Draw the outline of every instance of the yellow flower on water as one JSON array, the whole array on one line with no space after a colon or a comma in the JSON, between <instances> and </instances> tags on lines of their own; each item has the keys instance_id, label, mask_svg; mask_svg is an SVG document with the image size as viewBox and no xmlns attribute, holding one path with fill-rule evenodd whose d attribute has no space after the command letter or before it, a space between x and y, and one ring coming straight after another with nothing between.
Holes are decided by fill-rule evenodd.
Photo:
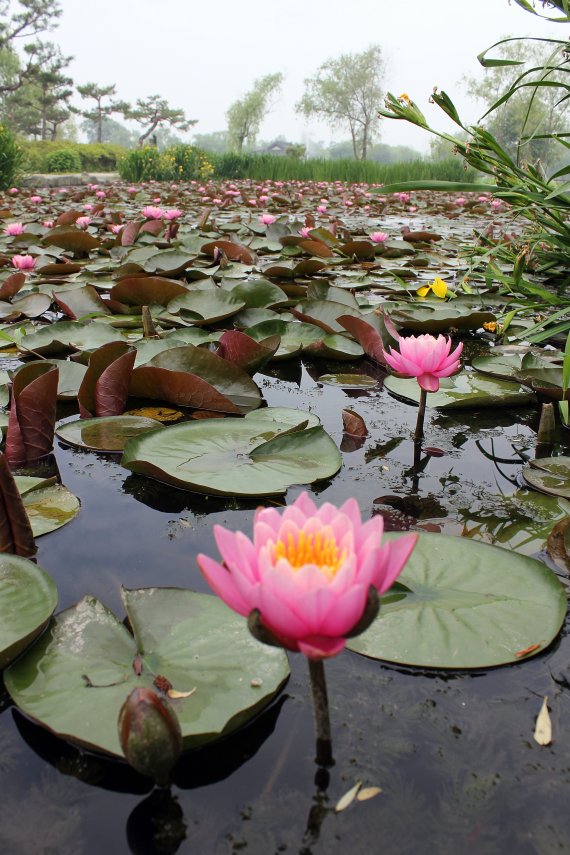
<instances>
[{"instance_id":1,"label":"yellow flower on water","mask_svg":"<svg viewBox=\"0 0 570 855\"><path fill-rule=\"evenodd\" d=\"M433 282L428 285L420 287L416 292L417 296L423 297L427 296L431 290L438 298L444 299L446 297L448 290L448 286L440 277L436 277Z\"/></svg>"}]
</instances>

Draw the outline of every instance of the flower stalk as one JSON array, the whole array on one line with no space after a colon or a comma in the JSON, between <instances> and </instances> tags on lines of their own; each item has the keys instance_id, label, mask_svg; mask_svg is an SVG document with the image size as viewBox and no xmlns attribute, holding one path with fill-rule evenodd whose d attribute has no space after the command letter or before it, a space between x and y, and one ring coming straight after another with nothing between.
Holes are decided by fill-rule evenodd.
<instances>
[{"instance_id":1,"label":"flower stalk","mask_svg":"<svg viewBox=\"0 0 570 855\"><path fill-rule=\"evenodd\" d=\"M414 436L414 444L420 444L424 435L424 428L423 430L427 397L427 391L421 387L420 394L420 398L416 426Z\"/></svg>"},{"instance_id":2,"label":"flower stalk","mask_svg":"<svg viewBox=\"0 0 570 855\"><path fill-rule=\"evenodd\" d=\"M332 744L328 698L323 660L317 660L308 658L313 705L313 713L316 741L316 754L315 761L318 766L327 768L335 764L332 754Z\"/></svg>"}]
</instances>

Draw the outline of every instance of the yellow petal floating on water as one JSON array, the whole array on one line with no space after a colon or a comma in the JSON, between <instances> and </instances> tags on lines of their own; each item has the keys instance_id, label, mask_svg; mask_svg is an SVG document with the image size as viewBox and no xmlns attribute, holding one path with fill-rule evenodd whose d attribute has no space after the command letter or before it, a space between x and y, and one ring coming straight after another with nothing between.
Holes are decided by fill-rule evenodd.
<instances>
[{"instance_id":1,"label":"yellow petal floating on water","mask_svg":"<svg viewBox=\"0 0 570 855\"><path fill-rule=\"evenodd\" d=\"M357 801L365 801L370 799L376 796L382 792L382 788L375 786L363 788L357 793L356 797Z\"/></svg>"},{"instance_id":2,"label":"yellow petal floating on water","mask_svg":"<svg viewBox=\"0 0 570 855\"><path fill-rule=\"evenodd\" d=\"M338 813L346 809L355 799L362 785L362 781L357 781L357 783L348 791L342 796L336 805L334 810Z\"/></svg>"},{"instance_id":3,"label":"yellow petal floating on water","mask_svg":"<svg viewBox=\"0 0 570 855\"><path fill-rule=\"evenodd\" d=\"M445 298L448 288L446 284L440 277L436 277L432 283L431 287L435 295L440 298Z\"/></svg>"},{"instance_id":4,"label":"yellow petal floating on water","mask_svg":"<svg viewBox=\"0 0 570 855\"><path fill-rule=\"evenodd\" d=\"M534 733L534 738L537 743L542 746L548 746L552 741L552 730L551 721L548 710L547 703L548 698L545 696L539 714L537 718Z\"/></svg>"},{"instance_id":5,"label":"yellow petal floating on water","mask_svg":"<svg viewBox=\"0 0 570 855\"><path fill-rule=\"evenodd\" d=\"M421 297L425 297L429 292L430 290L430 286L423 286L418 289L417 288L416 294Z\"/></svg>"}]
</instances>

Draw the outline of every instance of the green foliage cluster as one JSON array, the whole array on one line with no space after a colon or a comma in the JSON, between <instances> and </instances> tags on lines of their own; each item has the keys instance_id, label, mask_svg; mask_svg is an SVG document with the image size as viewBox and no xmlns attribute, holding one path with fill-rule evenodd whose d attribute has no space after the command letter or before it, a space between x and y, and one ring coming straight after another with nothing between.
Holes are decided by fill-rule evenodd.
<instances>
[{"instance_id":1,"label":"green foliage cluster","mask_svg":"<svg viewBox=\"0 0 570 855\"><path fill-rule=\"evenodd\" d=\"M205 152L193 146L181 144L166 149L161 152L156 147L148 146L127 152L121 159L118 164L119 173L124 180L131 181L158 180L162 181L183 180L205 180L211 176L214 170L211 161Z\"/></svg>"},{"instance_id":2,"label":"green foliage cluster","mask_svg":"<svg viewBox=\"0 0 570 855\"><path fill-rule=\"evenodd\" d=\"M78 158L78 166L61 171L111 172L117 170L118 160L123 156L125 149L121 146L109 144L80 144L61 140L55 141L27 141L23 140L19 143L24 154L24 161L23 168L28 172L51 172L60 171L59 169L50 168L51 158L56 153L69 152L74 159Z\"/></svg>"},{"instance_id":3,"label":"green foliage cluster","mask_svg":"<svg viewBox=\"0 0 570 855\"><path fill-rule=\"evenodd\" d=\"M4 125L0 124L0 190L6 189L13 185L22 167L23 153L21 148L10 131Z\"/></svg>"},{"instance_id":4,"label":"green foliage cluster","mask_svg":"<svg viewBox=\"0 0 570 855\"><path fill-rule=\"evenodd\" d=\"M476 176L473 170L464 170L461 160L453 157L439 161L419 160L389 164L381 164L369 161L360 161L345 159L313 159L301 160L296 158L265 155L228 153L218 156L211 155L216 177L232 179L250 178L256 180L275 180L330 181L341 180L353 183L382 183L413 180L450 180L473 181Z\"/></svg>"},{"instance_id":5,"label":"green foliage cluster","mask_svg":"<svg viewBox=\"0 0 570 855\"><path fill-rule=\"evenodd\" d=\"M81 160L78 152L73 148L65 148L56 150L47 155L46 160L46 168L49 173L75 173L81 171Z\"/></svg>"}]
</instances>

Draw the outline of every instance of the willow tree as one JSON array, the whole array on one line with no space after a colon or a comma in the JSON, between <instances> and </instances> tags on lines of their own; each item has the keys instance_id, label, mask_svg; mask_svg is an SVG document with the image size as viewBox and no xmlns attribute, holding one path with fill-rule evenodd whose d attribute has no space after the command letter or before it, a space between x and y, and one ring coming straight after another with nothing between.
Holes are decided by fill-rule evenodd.
<instances>
[{"instance_id":1,"label":"willow tree","mask_svg":"<svg viewBox=\"0 0 570 855\"><path fill-rule=\"evenodd\" d=\"M283 74L278 72L264 76L255 80L252 89L230 106L226 114L228 125L227 131L229 149L240 152L246 144L250 146L254 145L262 122L271 107L272 98L276 95L283 81Z\"/></svg>"},{"instance_id":2,"label":"willow tree","mask_svg":"<svg viewBox=\"0 0 570 855\"><path fill-rule=\"evenodd\" d=\"M328 60L319 67L314 77L305 80L305 92L295 109L308 118L316 117L325 121L333 128L347 128L350 133L354 157L358 160L366 160L369 145L379 133L378 107L382 102L384 94L383 84L385 65L380 46L372 45L366 51L356 54L344 54L337 58Z\"/></svg>"}]
</instances>

